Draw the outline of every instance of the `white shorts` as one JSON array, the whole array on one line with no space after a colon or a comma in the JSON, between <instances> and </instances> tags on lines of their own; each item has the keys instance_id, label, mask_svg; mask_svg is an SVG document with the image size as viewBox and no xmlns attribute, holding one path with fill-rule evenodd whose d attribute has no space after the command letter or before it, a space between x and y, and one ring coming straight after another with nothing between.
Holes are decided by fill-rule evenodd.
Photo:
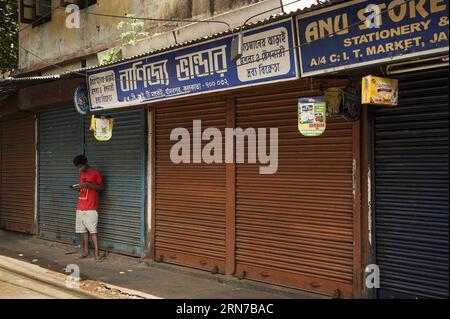
<instances>
[{"instance_id":1,"label":"white shorts","mask_svg":"<svg viewBox=\"0 0 450 319\"><path fill-rule=\"evenodd\" d=\"M88 210L84 211L80 210L76 210L76 233L84 233L88 232L92 234L97 234L98 214L96 210Z\"/></svg>"}]
</instances>

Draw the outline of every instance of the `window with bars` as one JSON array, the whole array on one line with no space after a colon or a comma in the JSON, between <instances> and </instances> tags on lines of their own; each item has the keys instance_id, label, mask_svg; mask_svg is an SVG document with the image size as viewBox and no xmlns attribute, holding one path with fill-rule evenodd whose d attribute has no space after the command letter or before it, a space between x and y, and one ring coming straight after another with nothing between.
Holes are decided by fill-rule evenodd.
<instances>
[{"instance_id":1,"label":"window with bars","mask_svg":"<svg viewBox=\"0 0 450 319\"><path fill-rule=\"evenodd\" d=\"M52 0L20 0L20 21L21 23L37 25L51 21L52 15ZM62 7L72 4L77 5L80 9L84 9L95 4L97 4L97 0L59 0L59 5Z\"/></svg>"},{"instance_id":2,"label":"window with bars","mask_svg":"<svg viewBox=\"0 0 450 319\"><path fill-rule=\"evenodd\" d=\"M88 7L97 3L97 0L60 0L61 6L66 6L72 4L78 5L80 9L83 9Z\"/></svg>"},{"instance_id":3,"label":"window with bars","mask_svg":"<svg viewBox=\"0 0 450 319\"><path fill-rule=\"evenodd\" d=\"M51 21L52 11L51 0L20 0L20 21L21 23L37 25Z\"/></svg>"}]
</instances>

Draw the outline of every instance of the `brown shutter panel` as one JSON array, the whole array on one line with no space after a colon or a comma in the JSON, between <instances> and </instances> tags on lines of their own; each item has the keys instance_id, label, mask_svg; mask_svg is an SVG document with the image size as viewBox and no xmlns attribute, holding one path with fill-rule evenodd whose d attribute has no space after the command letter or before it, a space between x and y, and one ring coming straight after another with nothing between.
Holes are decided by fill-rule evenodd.
<instances>
[{"instance_id":1,"label":"brown shutter panel","mask_svg":"<svg viewBox=\"0 0 450 319\"><path fill-rule=\"evenodd\" d=\"M352 297L353 265L353 242L354 238L352 164L353 166L352 124L339 119L328 119L326 132L320 137L304 137L300 135L297 125L297 102L300 95L306 92L298 92L273 94L267 93L259 96L237 99L236 114L237 127L246 128L278 128L279 140L279 163L278 172L273 175L259 175L259 164L238 164L236 170L236 263L237 275L253 279L331 295Z\"/></svg>"},{"instance_id":2,"label":"brown shutter panel","mask_svg":"<svg viewBox=\"0 0 450 319\"><path fill-rule=\"evenodd\" d=\"M225 263L226 203L226 173L225 164L173 164L170 158L170 150L177 141L170 141L170 135L172 130L179 127L188 129L192 138L192 132L193 120L202 120L202 130L211 127L221 129L223 137L226 122L225 101L199 101L198 103L173 106L156 110L155 127L156 133L155 142L156 157L155 172L156 191L155 220L155 259L167 262L213 271L224 272ZM191 159L192 157L192 142L191 144ZM203 146L209 142L202 142Z\"/></svg>"},{"instance_id":3,"label":"brown shutter panel","mask_svg":"<svg viewBox=\"0 0 450 319\"><path fill-rule=\"evenodd\" d=\"M1 151L1 157L0 204L0 227L9 230L28 233L35 233L34 220L35 188L35 120L34 115L24 114L4 118L0 121Z\"/></svg>"}]
</instances>

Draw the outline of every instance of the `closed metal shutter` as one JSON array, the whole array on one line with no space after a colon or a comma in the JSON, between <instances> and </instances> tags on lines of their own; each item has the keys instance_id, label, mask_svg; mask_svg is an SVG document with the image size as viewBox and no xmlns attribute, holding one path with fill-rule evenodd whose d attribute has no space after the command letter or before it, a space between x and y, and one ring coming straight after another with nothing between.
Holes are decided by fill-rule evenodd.
<instances>
[{"instance_id":1,"label":"closed metal shutter","mask_svg":"<svg viewBox=\"0 0 450 319\"><path fill-rule=\"evenodd\" d=\"M105 182L105 191L100 194L99 221L98 227L100 247L106 249L130 255L140 256L144 255L144 218L145 196L146 166L146 114L144 110L131 110L115 112L102 112L98 114L109 115L115 119L112 139L107 142L99 142L95 140L93 132L89 132L90 118L86 117L85 122L85 153L91 166L99 170Z\"/></svg>"},{"instance_id":2,"label":"closed metal shutter","mask_svg":"<svg viewBox=\"0 0 450 319\"><path fill-rule=\"evenodd\" d=\"M353 131L352 124L340 119L328 119L326 132L320 137L302 137L298 130L297 113L298 99L302 93L296 89L286 93L268 93L257 96L237 99L236 114L236 125L241 128L278 128L279 142L279 160L277 173L272 175L259 175L259 164L238 164L236 170L236 264L237 275L252 279L321 293L332 296L352 297L354 252L354 225L352 169L353 165Z\"/></svg>"},{"instance_id":3,"label":"closed metal shutter","mask_svg":"<svg viewBox=\"0 0 450 319\"><path fill-rule=\"evenodd\" d=\"M374 122L375 142L375 192L377 261L381 274L381 286L378 297L448 298L449 270L449 183L448 139L449 135L449 80L448 69L419 72L398 76L400 85L399 98L400 106L392 108L375 107Z\"/></svg>"},{"instance_id":4,"label":"closed metal shutter","mask_svg":"<svg viewBox=\"0 0 450 319\"><path fill-rule=\"evenodd\" d=\"M75 243L79 240L75 233L75 222L78 194L71 190L69 186L79 182L79 171L73 164L73 157L83 153L82 142L83 128L82 117L74 110L74 108L39 113L38 131L39 135L38 182L38 218L39 236L45 238L67 242Z\"/></svg>"},{"instance_id":5,"label":"closed metal shutter","mask_svg":"<svg viewBox=\"0 0 450 319\"><path fill-rule=\"evenodd\" d=\"M35 233L34 223L35 217L35 174L35 117L31 114L19 114L21 115L9 116L1 119L0 124L0 199L0 228L15 231L27 233Z\"/></svg>"},{"instance_id":6,"label":"closed metal shutter","mask_svg":"<svg viewBox=\"0 0 450 319\"><path fill-rule=\"evenodd\" d=\"M155 251L156 259L171 263L189 266L210 271L214 269L220 272L224 272L225 261L226 185L225 164L173 164L170 158L171 147L178 142L170 140L171 131L176 128L187 128L192 136L193 120L201 120L203 129L210 127L219 128L223 134L226 122L225 103L221 101L216 102L200 101L195 104L173 106L156 110L155 126L156 132L156 164L155 169L156 191L156 208ZM203 146L208 142L203 141Z\"/></svg>"}]
</instances>

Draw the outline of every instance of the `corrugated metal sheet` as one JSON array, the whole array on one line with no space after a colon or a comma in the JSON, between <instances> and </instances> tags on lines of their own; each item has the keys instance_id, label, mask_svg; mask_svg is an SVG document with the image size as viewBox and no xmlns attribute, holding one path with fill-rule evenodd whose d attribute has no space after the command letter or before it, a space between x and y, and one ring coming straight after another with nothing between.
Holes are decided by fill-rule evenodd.
<instances>
[{"instance_id":1,"label":"corrugated metal sheet","mask_svg":"<svg viewBox=\"0 0 450 319\"><path fill-rule=\"evenodd\" d=\"M83 129L82 117L72 108L39 113L38 132L39 147L38 170L38 224L40 237L67 242L75 243L79 240L75 233L75 217L78 194L71 190L69 186L79 182L79 171L73 164L73 158L77 155L83 153L82 143Z\"/></svg>"},{"instance_id":2,"label":"corrugated metal sheet","mask_svg":"<svg viewBox=\"0 0 450 319\"><path fill-rule=\"evenodd\" d=\"M226 201L226 185L225 164L173 164L170 158L170 149L176 142L170 140L171 131L176 128L187 128L192 136L192 130L193 120L202 120L202 128L215 127L224 132L226 122L225 101L200 101L194 104L176 105L156 110L156 165L155 169L156 189L156 208L155 251L156 259L171 263L189 266L210 271L214 270L223 273L225 265ZM203 146L208 142L202 142Z\"/></svg>"},{"instance_id":3,"label":"corrugated metal sheet","mask_svg":"<svg viewBox=\"0 0 450 319\"><path fill-rule=\"evenodd\" d=\"M375 192L377 263L380 267L381 275L381 288L378 295L382 298L400 297L427 298L448 298L449 292L449 160L449 92L449 78L448 69L427 71L399 76L400 84L399 107L389 108L376 107L374 119L375 141Z\"/></svg>"},{"instance_id":4,"label":"corrugated metal sheet","mask_svg":"<svg viewBox=\"0 0 450 319\"><path fill-rule=\"evenodd\" d=\"M286 13L282 12L268 16L268 17L261 19L261 16L255 16L246 22L244 26L240 26L226 31L213 34L209 36L199 37L193 39L189 41L181 42L174 45L167 46L162 48L145 52L132 56L121 59L120 60L100 65L95 65L65 72L58 76L78 75L82 75L84 72L114 65L134 60L147 56L153 56L169 51L203 42L233 34L237 34L237 33L268 24L299 15L325 8L347 1L348 0L331 0L329 1L318 1L316 3L302 9ZM271 9L271 12L281 8L279 7ZM175 28L174 32L178 32ZM243 24L246 21L242 21Z\"/></svg>"},{"instance_id":5,"label":"corrugated metal sheet","mask_svg":"<svg viewBox=\"0 0 450 319\"><path fill-rule=\"evenodd\" d=\"M326 132L320 137L302 137L298 131L297 114L298 98L306 94L321 95L319 91L309 92L301 92L297 87L285 93L273 93L266 91L258 96L237 98L236 125L242 128L278 128L279 140L279 165L277 173L272 175L259 175L259 164L238 164L236 171L236 263L237 275L256 280L288 286L330 295L352 297L354 250L354 220L352 182L353 149L352 140L352 124L340 119L328 119Z\"/></svg>"},{"instance_id":6,"label":"corrugated metal sheet","mask_svg":"<svg viewBox=\"0 0 450 319\"><path fill-rule=\"evenodd\" d=\"M80 76L84 78L83 74L74 71L72 72L65 72L64 74L60 74L47 76L18 77L11 77L4 79L0 79L0 101L15 92L22 88L24 88L39 84L53 82L62 79L67 79L71 78L80 77Z\"/></svg>"},{"instance_id":7,"label":"corrugated metal sheet","mask_svg":"<svg viewBox=\"0 0 450 319\"><path fill-rule=\"evenodd\" d=\"M35 233L35 228L34 224L35 214L35 118L33 114L20 114L3 118L0 121L0 227L4 229L28 233Z\"/></svg>"},{"instance_id":8,"label":"corrugated metal sheet","mask_svg":"<svg viewBox=\"0 0 450 319\"><path fill-rule=\"evenodd\" d=\"M99 170L105 181L105 191L100 194L99 221L99 240L102 248L137 256L144 255L144 218L145 196L146 166L146 114L144 110L125 110L117 112L102 112L98 114L110 115L115 119L112 139L107 142L99 142L95 140L93 133L89 132L90 118L85 116L85 139L86 147L85 152L91 166Z\"/></svg>"}]
</instances>

